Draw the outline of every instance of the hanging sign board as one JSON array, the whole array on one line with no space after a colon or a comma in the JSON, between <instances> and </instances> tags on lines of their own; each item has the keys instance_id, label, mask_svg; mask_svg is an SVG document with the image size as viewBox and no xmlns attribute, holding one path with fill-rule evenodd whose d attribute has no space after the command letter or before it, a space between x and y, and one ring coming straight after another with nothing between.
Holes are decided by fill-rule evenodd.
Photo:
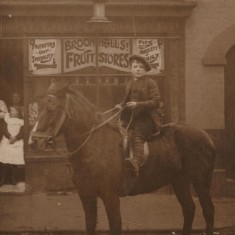
<instances>
[{"instance_id":1,"label":"hanging sign board","mask_svg":"<svg viewBox=\"0 0 235 235\"><path fill-rule=\"evenodd\" d=\"M145 58L150 64L152 68L152 70L148 73L151 74L156 74L163 73L164 69L164 46L163 39L134 39L133 44L133 54L137 54Z\"/></svg>"},{"instance_id":2,"label":"hanging sign board","mask_svg":"<svg viewBox=\"0 0 235 235\"><path fill-rule=\"evenodd\" d=\"M121 71L125 72L129 72L129 64L128 60L130 52L130 41L131 40L127 39L103 38L105 39L99 39L98 52L98 65L99 67L103 66L115 69Z\"/></svg>"},{"instance_id":3,"label":"hanging sign board","mask_svg":"<svg viewBox=\"0 0 235 235\"><path fill-rule=\"evenodd\" d=\"M29 43L29 71L33 74L37 75L50 74L57 74L61 73L61 44L59 39L31 39Z\"/></svg>"},{"instance_id":4,"label":"hanging sign board","mask_svg":"<svg viewBox=\"0 0 235 235\"><path fill-rule=\"evenodd\" d=\"M64 72L70 72L82 69L87 67L96 66L95 47L95 40L91 38L77 38L75 39L68 39L64 40Z\"/></svg>"},{"instance_id":5,"label":"hanging sign board","mask_svg":"<svg viewBox=\"0 0 235 235\"><path fill-rule=\"evenodd\" d=\"M148 73L153 74L159 74L164 72L164 43L163 39L142 38L138 39L118 38L102 38L97 41L93 38L87 38L75 38L63 39L63 45L61 45L62 39L31 39L29 43L29 70L32 74L39 75L59 74L72 72L91 67L105 67L124 72L130 72L128 59L129 59L130 54L137 54L146 58L146 60L151 64L152 70ZM63 68L60 67L63 63Z\"/></svg>"}]
</instances>

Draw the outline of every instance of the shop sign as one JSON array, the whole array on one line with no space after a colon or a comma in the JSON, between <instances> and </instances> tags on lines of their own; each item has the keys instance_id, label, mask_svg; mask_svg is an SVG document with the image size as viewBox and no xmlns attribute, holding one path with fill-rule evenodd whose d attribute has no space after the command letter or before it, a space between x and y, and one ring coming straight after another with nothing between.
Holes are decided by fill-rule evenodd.
<instances>
[{"instance_id":1,"label":"shop sign","mask_svg":"<svg viewBox=\"0 0 235 235\"><path fill-rule=\"evenodd\" d=\"M29 71L33 74L37 75L50 74L56 74L61 73L61 45L60 40L56 39L31 39L29 43Z\"/></svg>"},{"instance_id":2,"label":"shop sign","mask_svg":"<svg viewBox=\"0 0 235 235\"><path fill-rule=\"evenodd\" d=\"M88 67L95 67L97 62L96 59L95 46L95 42L93 39L85 38L79 38L75 39L68 39L64 40L64 72L70 72L79 70ZM130 41L127 39L116 39L106 38L104 39L100 39L98 43L98 65L99 67L103 66L127 72L128 70L128 59L130 51Z\"/></svg>"},{"instance_id":3,"label":"shop sign","mask_svg":"<svg viewBox=\"0 0 235 235\"><path fill-rule=\"evenodd\" d=\"M104 38L106 39L101 39L99 40L98 51L98 65L99 67L103 66L115 69L121 71L128 72L129 70L129 64L128 60L130 53L130 40L128 39L120 39Z\"/></svg>"},{"instance_id":4,"label":"shop sign","mask_svg":"<svg viewBox=\"0 0 235 235\"><path fill-rule=\"evenodd\" d=\"M95 47L95 43L94 39L88 38L78 38L74 39L68 39L64 40L64 72L70 72L82 69L87 67L96 66Z\"/></svg>"},{"instance_id":5,"label":"shop sign","mask_svg":"<svg viewBox=\"0 0 235 235\"><path fill-rule=\"evenodd\" d=\"M140 55L146 58L146 60L151 64L152 70L148 73L153 74L158 74L164 72L164 43L163 39L155 39L147 38L133 39L131 44L131 39L113 38L103 38L98 40L96 44L96 39L90 38L75 38L71 39L64 39L62 47L60 39L31 39L29 45L29 68L31 72L36 75L57 74L72 72L91 67L106 67L125 72L129 72L129 65L128 58L131 53ZM61 65L63 62L63 69L61 69ZM62 49L64 53L60 53Z\"/></svg>"},{"instance_id":6,"label":"shop sign","mask_svg":"<svg viewBox=\"0 0 235 235\"><path fill-rule=\"evenodd\" d=\"M164 70L164 46L163 39L135 39L133 43L133 53L144 57L150 64L152 68L152 70L148 73L153 74L158 74L163 72Z\"/></svg>"}]
</instances>

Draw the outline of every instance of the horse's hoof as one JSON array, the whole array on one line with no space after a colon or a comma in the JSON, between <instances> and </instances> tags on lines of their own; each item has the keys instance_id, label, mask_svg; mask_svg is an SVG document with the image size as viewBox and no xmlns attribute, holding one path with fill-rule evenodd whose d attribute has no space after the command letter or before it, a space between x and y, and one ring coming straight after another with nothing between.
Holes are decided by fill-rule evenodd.
<instances>
[{"instance_id":1,"label":"horse's hoof","mask_svg":"<svg viewBox=\"0 0 235 235\"><path fill-rule=\"evenodd\" d=\"M216 235L220 235L220 232L216 231L215 231L211 234ZM205 232L203 232L202 235L209 235Z\"/></svg>"}]
</instances>

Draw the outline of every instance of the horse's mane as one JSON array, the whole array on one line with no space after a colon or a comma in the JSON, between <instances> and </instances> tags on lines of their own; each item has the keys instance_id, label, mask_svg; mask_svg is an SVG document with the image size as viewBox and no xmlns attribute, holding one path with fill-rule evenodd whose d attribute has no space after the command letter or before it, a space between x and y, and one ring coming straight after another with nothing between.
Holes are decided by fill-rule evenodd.
<instances>
[{"instance_id":1,"label":"horse's mane","mask_svg":"<svg viewBox=\"0 0 235 235\"><path fill-rule=\"evenodd\" d=\"M75 102L79 102L80 104L82 101L82 104L92 111L95 112L97 110L95 106L79 91L74 87L72 86L71 85L67 91L67 93L71 95L71 97L75 97L73 98L77 97L76 98Z\"/></svg>"},{"instance_id":2,"label":"horse's mane","mask_svg":"<svg viewBox=\"0 0 235 235\"><path fill-rule=\"evenodd\" d=\"M72 106L76 106L78 110L80 107L79 114L83 116L78 119L83 120L84 123L89 123L89 122L94 124L94 127L104 122L108 119L108 115L106 118L106 116L104 117L102 113L98 110L96 106L89 101L83 94L76 89L76 87L70 86L67 92L71 98ZM107 123L107 126L112 130L116 132L120 133L120 125L117 120L117 118L114 118Z\"/></svg>"},{"instance_id":3,"label":"horse's mane","mask_svg":"<svg viewBox=\"0 0 235 235\"><path fill-rule=\"evenodd\" d=\"M72 114L74 113L75 115L79 114L79 119L85 121L86 123L90 121L96 122L96 116L97 108L79 91L74 87L72 86L70 86L66 92L67 97L68 95L69 102L68 111Z\"/></svg>"},{"instance_id":4,"label":"horse's mane","mask_svg":"<svg viewBox=\"0 0 235 235\"><path fill-rule=\"evenodd\" d=\"M68 85L54 83L49 87L48 91L48 95L53 95L57 97L61 100L65 107L67 113L69 117L75 121L75 123L79 123L80 128L85 130L85 129L94 127L98 125L106 120L103 116L102 114L97 108L89 99L85 97L83 93L77 89L77 86L72 84ZM114 130L118 131L117 123L116 119L115 121L112 120L106 124Z\"/></svg>"},{"instance_id":5,"label":"horse's mane","mask_svg":"<svg viewBox=\"0 0 235 235\"><path fill-rule=\"evenodd\" d=\"M53 82L48 89L47 95L54 95L60 98L64 99L66 95L70 95L68 96L72 99L72 103L73 102L80 105L78 107L83 106L81 107L86 107L92 112L94 112L96 109L94 105L80 92L77 89L73 84L68 85L68 83L63 81L58 80L57 82L57 80Z\"/></svg>"}]
</instances>

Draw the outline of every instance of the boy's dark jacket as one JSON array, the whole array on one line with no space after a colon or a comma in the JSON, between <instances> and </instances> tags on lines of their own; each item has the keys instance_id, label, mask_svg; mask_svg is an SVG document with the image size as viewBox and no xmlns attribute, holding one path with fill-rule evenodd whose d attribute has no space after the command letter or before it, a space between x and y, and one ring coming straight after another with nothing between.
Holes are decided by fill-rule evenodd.
<instances>
[{"instance_id":1,"label":"boy's dark jacket","mask_svg":"<svg viewBox=\"0 0 235 235\"><path fill-rule=\"evenodd\" d=\"M137 91L135 96L135 100L130 100L131 91L133 82L133 78L129 80L126 84L125 89L125 95L120 105L124 107L126 103L130 101L134 101L137 102L137 107L133 110L134 118L151 118L154 124L154 129L159 130L160 126L160 119L157 113L157 109L159 108L160 96L160 94L158 86L155 81L150 78L146 76L141 78L137 81ZM122 119L125 121L130 118L130 110L126 109L125 108L123 112Z\"/></svg>"}]
</instances>

